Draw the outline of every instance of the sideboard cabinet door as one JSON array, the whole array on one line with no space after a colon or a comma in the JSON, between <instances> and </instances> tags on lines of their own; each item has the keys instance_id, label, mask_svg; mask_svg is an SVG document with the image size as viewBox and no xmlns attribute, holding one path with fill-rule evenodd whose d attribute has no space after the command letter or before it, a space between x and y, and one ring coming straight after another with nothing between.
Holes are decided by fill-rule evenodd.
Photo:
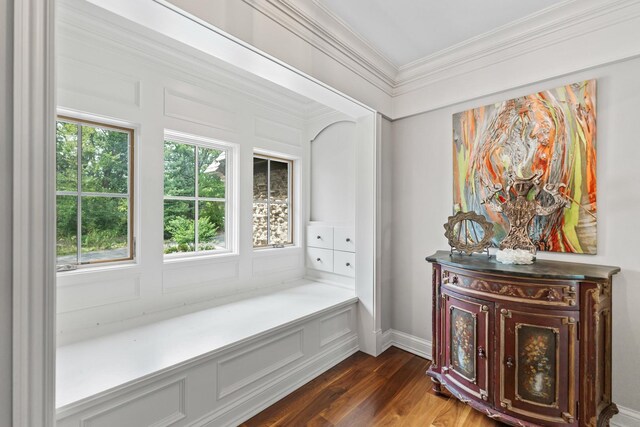
<instances>
[{"instance_id":1,"label":"sideboard cabinet door","mask_svg":"<svg viewBox=\"0 0 640 427\"><path fill-rule=\"evenodd\" d=\"M444 328L444 345L445 356L442 370L447 382L469 397L481 401L488 401L490 394L489 386L490 382L491 357L493 353L493 344L489 337L490 328L493 324L490 317L493 310L493 304L479 300L454 295L450 293L444 293L444 310L442 311Z\"/></svg>"},{"instance_id":2,"label":"sideboard cabinet door","mask_svg":"<svg viewBox=\"0 0 640 427\"><path fill-rule=\"evenodd\" d=\"M576 409L578 377L577 313L566 311L551 311L516 308L506 305L498 304L496 308L499 318L498 328L500 349L496 369L499 378L500 390L495 406L520 418L524 417L550 425L577 425L577 413Z\"/></svg>"}]
</instances>

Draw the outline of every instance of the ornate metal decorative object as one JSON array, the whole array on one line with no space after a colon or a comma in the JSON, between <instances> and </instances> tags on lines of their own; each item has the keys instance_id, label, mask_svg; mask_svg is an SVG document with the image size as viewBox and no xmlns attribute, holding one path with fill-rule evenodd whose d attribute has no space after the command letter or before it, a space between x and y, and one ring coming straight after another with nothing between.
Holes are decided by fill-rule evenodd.
<instances>
[{"instance_id":1,"label":"ornate metal decorative object","mask_svg":"<svg viewBox=\"0 0 640 427\"><path fill-rule=\"evenodd\" d=\"M493 225L487 221L485 217L474 212L459 212L448 218L448 222L444 224L445 234L451 247L451 254L455 250L461 253L464 252L470 255L475 252L485 252L491 244L491 240L494 234Z\"/></svg>"},{"instance_id":2,"label":"ornate metal decorative object","mask_svg":"<svg viewBox=\"0 0 640 427\"><path fill-rule=\"evenodd\" d=\"M497 184L488 188L488 195L482 202L496 211L504 213L509 222L509 230L507 235L500 244L500 249L522 249L527 250L534 254L536 253L536 246L529 236L530 224L536 215L548 216L560 209L570 207L570 200L558 190L566 185L563 184L546 184L542 186L540 179L543 171L538 171L528 178L519 178L511 171L507 176L509 184L505 192L507 201L501 201L496 198L497 194L503 191L502 184ZM553 197L553 203L544 207L537 198L542 190ZM532 198L529 194L532 189L535 189ZM515 192L515 198L511 193L512 188Z\"/></svg>"}]
</instances>

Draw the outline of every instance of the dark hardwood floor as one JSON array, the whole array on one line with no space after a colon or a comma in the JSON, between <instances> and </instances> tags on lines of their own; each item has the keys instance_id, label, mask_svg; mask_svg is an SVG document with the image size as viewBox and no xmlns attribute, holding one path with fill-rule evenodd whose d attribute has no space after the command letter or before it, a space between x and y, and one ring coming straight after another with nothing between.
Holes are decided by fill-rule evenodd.
<instances>
[{"instance_id":1,"label":"dark hardwood floor","mask_svg":"<svg viewBox=\"0 0 640 427\"><path fill-rule=\"evenodd\" d=\"M502 425L454 399L435 395L431 390L432 383L425 373L430 362L392 346L377 358L358 352L244 423L242 427L269 426L390 426L463 426L496 427Z\"/></svg>"}]
</instances>

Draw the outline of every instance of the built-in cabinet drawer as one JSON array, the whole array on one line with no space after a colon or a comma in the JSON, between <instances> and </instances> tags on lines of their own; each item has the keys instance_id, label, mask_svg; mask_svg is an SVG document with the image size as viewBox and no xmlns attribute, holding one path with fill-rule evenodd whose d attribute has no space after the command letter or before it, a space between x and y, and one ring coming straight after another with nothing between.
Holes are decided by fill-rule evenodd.
<instances>
[{"instance_id":1,"label":"built-in cabinet drawer","mask_svg":"<svg viewBox=\"0 0 640 427\"><path fill-rule=\"evenodd\" d=\"M331 272L333 271L334 257L334 253L331 249L311 248L307 248L307 266L316 270Z\"/></svg>"},{"instance_id":2,"label":"built-in cabinet drawer","mask_svg":"<svg viewBox=\"0 0 640 427\"><path fill-rule=\"evenodd\" d=\"M352 227L334 227L334 249L336 250L348 252L354 252L356 251L355 247L354 230Z\"/></svg>"},{"instance_id":3,"label":"built-in cabinet drawer","mask_svg":"<svg viewBox=\"0 0 640 427\"><path fill-rule=\"evenodd\" d=\"M307 228L307 267L313 269L350 277L355 277L355 248L354 227L318 225L309 225Z\"/></svg>"},{"instance_id":4,"label":"built-in cabinet drawer","mask_svg":"<svg viewBox=\"0 0 640 427\"><path fill-rule=\"evenodd\" d=\"M342 275L351 277L355 277L355 253L349 252L338 251L334 251L334 273Z\"/></svg>"},{"instance_id":5,"label":"built-in cabinet drawer","mask_svg":"<svg viewBox=\"0 0 640 427\"><path fill-rule=\"evenodd\" d=\"M333 249L334 243L334 232L333 227L329 226L322 226L314 225L312 226L308 226L307 231L307 246L316 248Z\"/></svg>"}]
</instances>

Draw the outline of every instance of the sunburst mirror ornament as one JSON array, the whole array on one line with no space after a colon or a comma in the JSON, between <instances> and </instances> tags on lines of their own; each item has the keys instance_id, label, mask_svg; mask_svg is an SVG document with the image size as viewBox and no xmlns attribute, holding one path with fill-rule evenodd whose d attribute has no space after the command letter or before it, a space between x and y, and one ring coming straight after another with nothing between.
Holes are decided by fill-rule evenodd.
<instances>
[{"instance_id":1,"label":"sunburst mirror ornament","mask_svg":"<svg viewBox=\"0 0 640 427\"><path fill-rule=\"evenodd\" d=\"M470 212L459 212L452 216L448 217L448 221L444 225L445 231L445 235L451 248L451 254L456 251L470 255L475 252L485 252L489 253L488 249L491 245L491 240L494 235L493 225L483 216L472 211Z\"/></svg>"}]
</instances>

